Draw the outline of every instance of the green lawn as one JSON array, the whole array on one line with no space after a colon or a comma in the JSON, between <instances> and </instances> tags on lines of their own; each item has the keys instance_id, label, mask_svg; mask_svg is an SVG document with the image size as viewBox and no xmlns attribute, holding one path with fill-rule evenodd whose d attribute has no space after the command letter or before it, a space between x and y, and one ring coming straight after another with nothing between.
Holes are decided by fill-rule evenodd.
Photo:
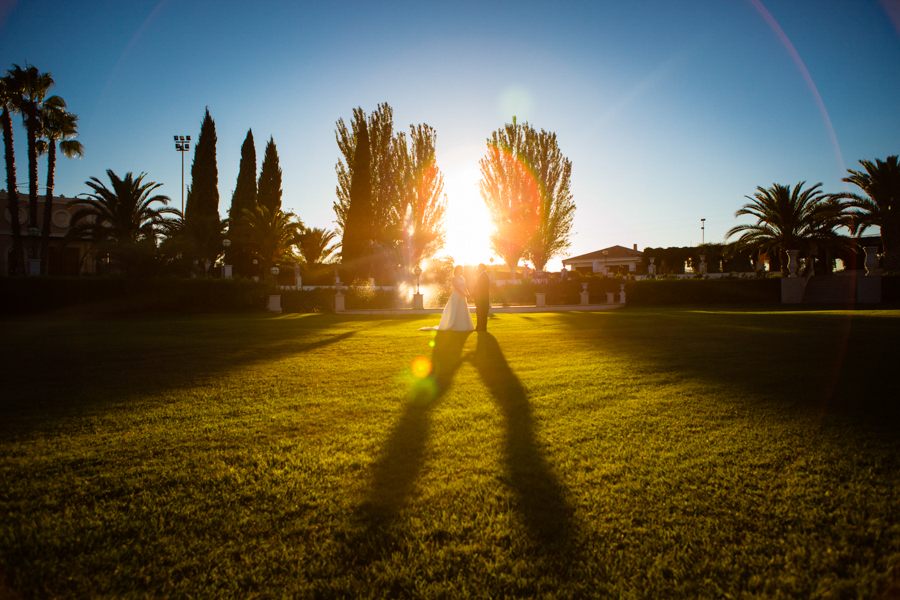
<instances>
[{"instance_id":1,"label":"green lawn","mask_svg":"<svg viewBox=\"0 0 900 600\"><path fill-rule=\"evenodd\" d=\"M599 313L498 315L487 334L434 334L416 331L438 317L228 316L122 319L53 316L4 321L0 404L0 597L402 597L851 598L900 597L900 397L895 384L900 363L900 311L800 312L706 309L630 309ZM419 355L433 362L433 374L418 380L410 368Z\"/></svg>"}]
</instances>

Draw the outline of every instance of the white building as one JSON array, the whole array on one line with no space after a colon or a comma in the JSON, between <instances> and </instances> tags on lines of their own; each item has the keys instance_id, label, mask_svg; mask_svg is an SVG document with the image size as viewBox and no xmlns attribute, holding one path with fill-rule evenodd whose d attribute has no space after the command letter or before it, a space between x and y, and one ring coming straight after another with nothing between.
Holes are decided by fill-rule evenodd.
<instances>
[{"instance_id":1,"label":"white building","mask_svg":"<svg viewBox=\"0 0 900 600\"><path fill-rule=\"evenodd\" d=\"M637 243L632 250L618 245L578 256L565 259L562 262L565 267L581 273L601 273L606 276L611 272L620 274L629 273L634 274L643 260L643 253L637 250Z\"/></svg>"}]
</instances>

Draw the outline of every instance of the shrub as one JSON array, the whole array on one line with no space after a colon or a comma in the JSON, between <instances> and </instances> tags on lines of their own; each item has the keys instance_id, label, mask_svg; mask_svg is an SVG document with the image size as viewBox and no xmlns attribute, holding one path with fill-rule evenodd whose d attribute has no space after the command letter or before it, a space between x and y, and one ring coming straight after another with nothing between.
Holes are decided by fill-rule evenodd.
<instances>
[{"instance_id":1,"label":"shrub","mask_svg":"<svg viewBox=\"0 0 900 600\"><path fill-rule=\"evenodd\" d=\"M348 309L390 309L395 307L397 295L394 290L386 290L376 289L366 286L358 286L342 290L345 297L345 307Z\"/></svg>"},{"instance_id":2,"label":"shrub","mask_svg":"<svg viewBox=\"0 0 900 600\"><path fill-rule=\"evenodd\" d=\"M636 306L691 304L773 303L780 303L781 285L780 278L754 279L662 279L637 281L626 284L627 304Z\"/></svg>"},{"instance_id":3,"label":"shrub","mask_svg":"<svg viewBox=\"0 0 900 600\"><path fill-rule=\"evenodd\" d=\"M606 292L618 292L625 280L598 276L585 276L577 275L562 281L556 280L545 283L535 283L530 280L524 280L520 283L491 286L491 300L493 304L512 305L533 305L535 301L535 293L540 292L546 293L546 305L572 305L580 303L580 294L583 290L582 284L588 283L589 302L594 303L606 303Z\"/></svg>"},{"instance_id":4,"label":"shrub","mask_svg":"<svg viewBox=\"0 0 900 600\"><path fill-rule=\"evenodd\" d=\"M321 288L310 290L296 290L292 289L284 290L280 290L282 309L284 313L321 313L333 311L333 302L334 290L330 289Z\"/></svg>"},{"instance_id":5,"label":"shrub","mask_svg":"<svg viewBox=\"0 0 900 600\"><path fill-rule=\"evenodd\" d=\"M888 302L895 303L900 302L900 275L896 274L882 276L882 302Z\"/></svg>"}]
</instances>

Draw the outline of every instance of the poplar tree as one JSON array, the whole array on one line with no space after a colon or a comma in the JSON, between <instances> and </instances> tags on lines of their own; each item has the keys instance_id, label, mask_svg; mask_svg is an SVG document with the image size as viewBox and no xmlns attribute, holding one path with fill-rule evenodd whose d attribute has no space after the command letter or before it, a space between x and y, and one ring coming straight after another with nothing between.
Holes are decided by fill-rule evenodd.
<instances>
[{"instance_id":1,"label":"poplar tree","mask_svg":"<svg viewBox=\"0 0 900 600\"><path fill-rule=\"evenodd\" d=\"M257 205L256 155L252 129L249 130L241 148L241 156L239 170L229 212L229 238L231 242L230 248L226 250L226 263L234 265L235 274L247 277L251 275L250 271L252 258L250 252L245 243L246 233L246 222L245 209L252 211Z\"/></svg>"},{"instance_id":2,"label":"poplar tree","mask_svg":"<svg viewBox=\"0 0 900 600\"><path fill-rule=\"evenodd\" d=\"M282 199L282 171L279 165L279 160L276 146L271 136L266 148L257 187L257 205L266 207L273 214L281 209Z\"/></svg>"},{"instance_id":3,"label":"poplar tree","mask_svg":"<svg viewBox=\"0 0 900 600\"><path fill-rule=\"evenodd\" d=\"M539 184L540 198L532 235L524 256L531 261L536 270L543 271L549 260L566 252L570 245L569 239L574 218L575 206L571 192L571 161L561 154L557 141L556 134L544 130L538 131L526 125L526 157L531 172Z\"/></svg>"},{"instance_id":4,"label":"poplar tree","mask_svg":"<svg viewBox=\"0 0 900 600\"><path fill-rule=\"evenodd\" d=\"M536 130L527 123L518 124L514 116L512 123L494 132L487 142L487 154L480 162L482 178L479 184L481 194L489 211L494 229L490 237L491 249L506 262L514 279L519 261L524 257L532 260L536 269L542 270L548 260L568 248L575 207L570 190L571 163L559 150L555 134Z\"/></svg>"},{"instance_id":5,"label":"poplar tree","mask_svg":"<svg viewBox=\"0 0 900 600\"><path fill-rule=\"evenodd\" d=\"M207 107L201 125L200 135L195 146L194 160L191 169L191 185L186 205L184 219L188 221L215 217L217 221L219 217L218 209L219 203L217 162L216 157L216 147L217 139L215 125Z\"/></svg>"},{"instance_id":6,"label":"poplar tree","mask_svg":"<svg viewBox=\"0 0 900 600\"><path fill-rule=\"evenodd\" d=\"M417 126L410 125L410 146L405 168L402 202L405 219L405 227L408 236L406 252L411 268L423 259L432 257L442 248L445 242L444 216L447 204L446 194L443 194L443 176L435 161L436 131L425 123Z\"/></svg>"},{"instance_id":7,"label":"poplar tree","mask_svg":"<svg viewBox=\"0 0 900 600\"><path fill-rule=\"evenodd\" d=\"M370 270L367 259L374 237L374 224L373 220L369 138L367 126L364 119L360 123L353 162L353 173L348 192L348 199L343 230L342 249L342 264L358 277L367 278Z\"/></svg>"},{"instance_id":8,"label":"poplar tree","mask_svg":"<svg viewBox=\"0 0 900 600\"><path fill-rule=\"evenodd\" d=\"M335 166L338 182L334 207L338 232L343 232L346 226L347 211L350 203L350 189L355 171L357 145L361 128L365 126L369 143L369 177L373 217L379 225L374 234L374 240L383 248L396 248L401 239L401 224L404 217L401 198L407 149L405 137L402 132L395 133L393 126L393 109L386 103L382 103L368 115L360 108L354 109L349 128L342 118L336 122L335 136L342 157Z\"/></svg>"}]
</instances>

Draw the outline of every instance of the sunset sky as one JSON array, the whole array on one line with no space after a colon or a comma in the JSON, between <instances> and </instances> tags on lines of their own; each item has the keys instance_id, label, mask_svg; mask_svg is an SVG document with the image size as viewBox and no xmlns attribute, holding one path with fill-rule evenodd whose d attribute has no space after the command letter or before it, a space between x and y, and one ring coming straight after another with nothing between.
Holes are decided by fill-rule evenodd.
<instances>
[{"instance_id":1,"label":"sunset sky","mask_svg":"<svg viewBox=\"0 0 900 600\"><path fill-rule=\"evenodd\" d=\"M196 136L207 105L217 126L220 212L227 215L245 133L253 128L259 165L268 136L274 136L284 173L283 205L310 226L333 228L337 151L334 122L359 106L368 112L384 101L394 107L395 127L408 132L409 124L427 123L437 129L437 163L445 176L449 207L447 252L461 262L488 262L488 219L477 186L486 137L514 116L556 133L562 152L573 161L572 190L577 208L570 256L614 245L646 247L695 245L701 242L700 218L706 218L705 241L719 241L737 221L733 214L759 186L822 182L825 192L847 189L840 179L861 160L900 154L900 0L746 0L595 2L232 2L0 0L0 55L3 69L27 62L53 74L58 93L80 117L80 138L87 152L82 160L60 160L57 171L57 192L70 196L87 191L84 181L93 175L106 182L105 170L143 172L180 206L181 157L173 146L173 134ZM19 184L27 191L24 129L16 128ZM188 184L193 151L184 159Z\"/></svg>"}]
</instances>

